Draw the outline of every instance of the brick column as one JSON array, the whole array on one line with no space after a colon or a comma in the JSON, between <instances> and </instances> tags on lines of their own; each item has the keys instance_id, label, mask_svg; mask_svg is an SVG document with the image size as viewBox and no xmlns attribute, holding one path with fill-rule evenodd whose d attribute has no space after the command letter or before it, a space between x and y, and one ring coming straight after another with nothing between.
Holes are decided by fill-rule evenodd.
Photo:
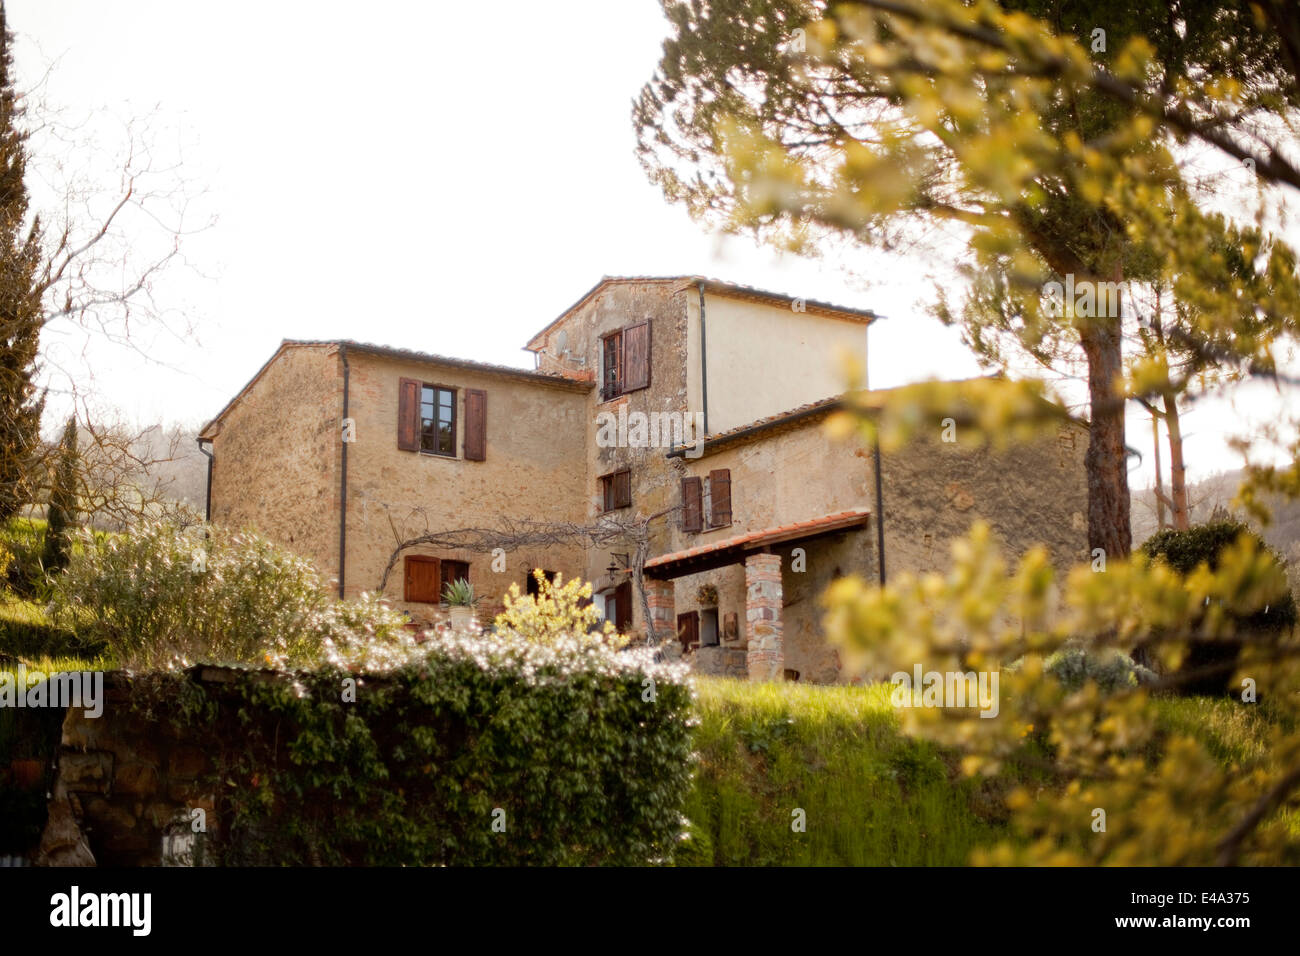
<instances>
[{"instance_id":1,"label":"brick column","mask_svg":"<svg viewBox=\"0 0 1300 956\"><path fill-rule=\"evenodd\" d=\"M661 645L673 640L676 635L674 585L672 580L663 581L646 577L644 580L651 621L647 623L647 633L651 641Z\"/></svg>"},{"instance_id":2,"label":"brick column","mask_svg":"<svg viewBox=\"0 0 1300 956\"><path fill-rule=\"evenodd\" d=\"M783 632L782 613L783 597L780 554L759 554L750 555L745 561L746 591L747 664L750 681L769 681L782 680L784 673Z\"/></svg>"}]
</instances>

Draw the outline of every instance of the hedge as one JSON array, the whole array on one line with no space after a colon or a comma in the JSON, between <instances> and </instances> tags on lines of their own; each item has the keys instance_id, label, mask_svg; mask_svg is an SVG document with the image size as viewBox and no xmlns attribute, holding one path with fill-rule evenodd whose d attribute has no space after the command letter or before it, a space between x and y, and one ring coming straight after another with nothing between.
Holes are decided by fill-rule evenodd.
<instances>
[{"instance_id":1,"label":"hedge","mask_svg":"<svg viewBox=\"0 0 1300 956\"><path fill-rule=\"evenodd\" d=\"M682 667L652 663L642 652L622 652L577 637L544 647L508 634L476 637L435 636L411 662L380 675L362 675L331 666L275 680L256 679L201 685L188 673L159 678L154 691L166 700L137 700L134 707L162 714L217 761L211 780L220 826L203 850L209 860L226 865L622 865L666 862L682 838L691 767L691 697ZM355 702L343 700L350 679L356 682Z\"/></svg>"}]
</instances>

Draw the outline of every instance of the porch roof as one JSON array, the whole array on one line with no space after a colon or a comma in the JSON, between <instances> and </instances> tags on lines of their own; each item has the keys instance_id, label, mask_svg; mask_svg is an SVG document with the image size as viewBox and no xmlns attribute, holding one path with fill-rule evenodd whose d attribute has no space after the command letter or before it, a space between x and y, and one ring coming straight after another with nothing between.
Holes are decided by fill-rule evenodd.
<instances>
[{"instance_id":1,"label":"porch roof","mask_svg":"<svg viewBox=\"0 0 1300 956\"><path fill-rule=\"evenodd\" d=\"M659 556L647 561L645 565L646 576L658 579L670 579L740 562L750 553L757 552L776 544L810 539L834 533L867 523L871 513L869 509L850 510L752 532L717 542Z\"/></svg>"}]
</instances>

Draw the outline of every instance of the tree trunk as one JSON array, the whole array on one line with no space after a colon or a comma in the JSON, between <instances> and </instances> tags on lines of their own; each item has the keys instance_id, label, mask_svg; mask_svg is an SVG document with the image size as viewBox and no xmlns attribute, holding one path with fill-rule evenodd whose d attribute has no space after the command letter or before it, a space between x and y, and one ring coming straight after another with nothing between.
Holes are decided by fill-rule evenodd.
<instances>
[{"instance_id":1,"label":"tree trunk","mask_svg":"<svg viewBox=\"0 0 1300 956\"><path fill-rule=\"evenodd\" d=\"M1161 466L1159 426L1159 418L1153 411L1152 417L1155 478L1155 494L1157 514L1157 531L1162 531L1166 528L1165 504Z\"/></svg>"},{"instance_id":2,"label":"tree trunk","mask_svg":"<svg viewBox=\"0 0 1300 956\"><path fill-rule=\"evenodd\" d=\"M1187 530L1190 526L1190 516L1185 476L1186 471L1183 454L1183 443L1176 397L1167 392L1163 397L1165 420L1167 424L1170 453L1170 483L1173 514L1173 527L1178 530Z\"/></svg>"},{"instance_id":3,"label":"tree trunk","mask_svg":"<svg viewBox=\"0 0 1300 956\"><path fill-rule=\"evenodd\" d=\"M1088 546L1091 553L1101 548L1107 560L1126 559L1131 551L1130 499L1127 478L1127 452L1125 438L1125 401L1115 390L1122 377L1122 344L1119 318L1103 317L1084 321L1079 330L1082 347L1087 358L1091 413L1089 444L1085 456L1088 490Z\"/></svg>"}]
</instances>

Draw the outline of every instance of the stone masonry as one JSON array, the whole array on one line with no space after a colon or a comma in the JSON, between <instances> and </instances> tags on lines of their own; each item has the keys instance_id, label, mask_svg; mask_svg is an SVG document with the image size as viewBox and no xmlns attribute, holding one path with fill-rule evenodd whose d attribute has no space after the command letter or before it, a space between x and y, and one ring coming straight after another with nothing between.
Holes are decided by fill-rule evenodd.
<instances>
[{"instance_id":1,"label":"stone masonry","mask_svg":"<svg viewBox=\"0 0 1300 956\"><path fill-rule=\"evenodd\" d=\"M760 553L747 556L745 563L746 591L746 625L748 637L747 659L749 678L756 681L780 680L783 676L784 666L782 612L783 594L781 576L781 558L779 554Z\"/></svg>"},{"instance_id":2,"label":"stone masonry","mask_svg":"<svg viewBox=\"0 0 1300 956\"><path fill-rule=\"evenodd\" d=\"M652 643L663 646L675 640L675 612L674 585L672 581L661 581L647 578L645 582L646 596L651 618L651 627Z\"/></svg>"}]
</instances>

